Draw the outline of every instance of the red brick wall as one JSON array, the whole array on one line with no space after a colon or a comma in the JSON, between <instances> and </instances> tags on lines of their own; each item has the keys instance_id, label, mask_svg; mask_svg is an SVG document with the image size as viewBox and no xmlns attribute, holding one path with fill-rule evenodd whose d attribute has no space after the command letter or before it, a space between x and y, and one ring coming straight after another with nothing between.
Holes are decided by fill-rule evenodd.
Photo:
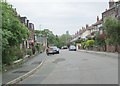
<instances>
[{"instance_id":1,"label":"red brick wall","mask_svg":"<svg viewBox=\"0 0 120 86\"><path fill-rule=\"evenodd\" d=\"M30 31L30 33L29 37L33 39L34 41L34 30L30 30L32 29L28 30Z\"/></svg>"},{"instance_id":2,"label":"red brick wall","mask_svg":"<svg viewBox=\"0 0 120 86\"><path fill-rule=\"evenodd\" d=\"M111 52L115 52L115 46L111 45L107 45L106 47L106 51Z\"/></svg>"},{"instance_id":3,"label":"red brick wall","mask_svg":"<svg viewBox=\"0 0 120 86\"><path fill-rule=\"evenodd\" d=\"M118 52L120 53L120 45L116 48L118 48Z\"/></svg>"}]
</instances>

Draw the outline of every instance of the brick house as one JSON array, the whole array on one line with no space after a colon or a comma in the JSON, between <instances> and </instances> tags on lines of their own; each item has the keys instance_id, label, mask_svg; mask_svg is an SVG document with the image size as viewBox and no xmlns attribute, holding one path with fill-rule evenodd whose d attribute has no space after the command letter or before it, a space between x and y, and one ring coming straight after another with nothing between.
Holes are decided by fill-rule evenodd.
<instances>
[{"instance_id":1,"label":"brick house","mask_svg":"<svg viewBox=\"0 0 120 86\"><path fill-rule=\"evenodd\" d=\"M29 45L34 45L35 43L35 37L34 28L34 24L33 23L29 23L29 29L30 33L28 41L29 41Z\"/></svg>"},{"instance_id":2,"label":"brick house","mask_svg":"<svg viewBox=\"0 0 120 86\"><path fill-rule=\"evenodd\" d=\"M20 46L21 50L23 48L29 48L29 46L28 39L23 39L23 42ZM20 17L20 19L21 23L27 27L28 29L27 24L27 17Z\"/></svg>"},{"instance_id":3,"label":"brick house","mask_svg":"<svg viewBox=\"0 0 120 86\"><path fill-rule=\"evenodd\" d=\"M119 20L120 20L120 0L116 2L112 0L110 0L109 3L109 9L106 9L106 11L102 13L102 17L103 23L105 20L105 18L110 16L115 18ZM111 52L115 52L116 50L115 46L111 45L106 45L106 49L108 49L105 51ZM120 51L120 47L119 46L118 51ZM104 32L103 30L102 33Z\"/></svg>"},{"instance_id":4,"label":"brick house","mask_svg":"<svg viewBox=\"0 0 120 86\"><path fill-rule=\"evenodd\" d=\"M104 21L106 17L110 16L115 17L115 18L120 20L120 1L115 2L112 0L113 1L110 0L109 3L109 9L106 9L106 11L102 13L102 17L103 21Z\"/></svg>"}]
</instances>

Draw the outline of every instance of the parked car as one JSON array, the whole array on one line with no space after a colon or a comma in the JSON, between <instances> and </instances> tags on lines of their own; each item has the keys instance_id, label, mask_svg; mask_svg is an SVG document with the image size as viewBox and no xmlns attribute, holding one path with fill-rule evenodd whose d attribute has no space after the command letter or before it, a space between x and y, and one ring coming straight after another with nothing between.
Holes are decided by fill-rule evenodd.
<instances>
[{"instance_id":1,"label":"parked car","mask_svg":"<svg viewBox=\"0 0 120 86\"><path fill-rule=\"evenodd\" d=\"M69 50L70 51L76 51L76 47L74 45L70 45Z\"/></svg>"},{"instance_id":2,"label":"parked car","mask_svg":"<svg viewBox=\"0 0 120 86\"><path fill-rule=\"evenodd\" d=\"M53 50L55 51L55 54L59 54L59 48L57 46L53 46Z\"/></svg>"},{"instance_id":3,"label":"parked car","mask_svg":"<svg viewBox=\"0 0 120 86\"><path fill-rule=\"evenodd\" d=\"M64 46L60 49L68 49L68 47L66 46Z\"/></svg>"},{"instance_id":4,"label":"parked car","mask_svg":"<svg viewBox=\"0 0 120 86\"><path fill-rule=\"evenodd\" d=\"M58 46L50 46L46 51L47 55L52 54L59 54L59 48L56 47Z\"/></svg>"}]
</instances>

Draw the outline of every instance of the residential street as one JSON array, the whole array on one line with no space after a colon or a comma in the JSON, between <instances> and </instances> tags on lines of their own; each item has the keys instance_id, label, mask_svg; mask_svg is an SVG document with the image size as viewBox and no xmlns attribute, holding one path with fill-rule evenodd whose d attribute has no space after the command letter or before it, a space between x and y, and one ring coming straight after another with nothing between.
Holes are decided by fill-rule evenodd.
<instances>
[{"instance_id":1,"label":"residential street","mask_svg":"<svg viewBox=\"0 0 120 86\"><path fill-rule=\"evenodd\" d=\"M1 42L0 46L1 56L2 57L0 63L1 70L0 79L0 84L5 85L10 85L39 84L37 85L44 84L103 84L114 84L118 85L120 82L118 75L118 64L120 49L120 0L106 0L102 1L100 0L96 1L76 0L0 0L1 13L0 18L1 16L1 25L0 23L2 29L0 29L1 39L0 37Z\"/></svg>"},{"instance_id":2,"label":"residential street","mask_svg":"<svg viewBox=\"0 0 120 86\"><path fill-rule=\"evenodd\" d=\"M58 54L47 56L47 58L46 60L40 69L34 74L24 80L18 83L21 84L117 84L118 82L118 58L116 57L112 57L100 55L89 53L78 51L74 51L62 50L61 49L60 54Z\"/></svg>"}]
</instances>

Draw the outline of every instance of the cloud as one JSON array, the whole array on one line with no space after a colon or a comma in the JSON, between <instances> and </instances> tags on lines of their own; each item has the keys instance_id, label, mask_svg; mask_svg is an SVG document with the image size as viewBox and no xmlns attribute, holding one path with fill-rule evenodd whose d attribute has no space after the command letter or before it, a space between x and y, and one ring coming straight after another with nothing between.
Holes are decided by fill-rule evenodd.
<instances>
[{"instance_id":1,"label":"cloud","mask_svg":"<svg viewBox=\"0 0 120 86\"><path fill-rule=\"evenodd\" d=\"M78 29L79 31L80 27L85 26L87 24L91 24L96 22L96 16L101 16L101 13L106 9L108 4L107 0L92 0L88 2L88 0L83 1L79 0L6 0L9 2L15 7L20 14L20 15L25 16L32 22L35 24L35 28L38 29L41 24L42 26L42 28L49 28L56 34L61 34L66 32L66 30L69 30L71 34L74 34Z\"/></svg>"}]
</instances>

